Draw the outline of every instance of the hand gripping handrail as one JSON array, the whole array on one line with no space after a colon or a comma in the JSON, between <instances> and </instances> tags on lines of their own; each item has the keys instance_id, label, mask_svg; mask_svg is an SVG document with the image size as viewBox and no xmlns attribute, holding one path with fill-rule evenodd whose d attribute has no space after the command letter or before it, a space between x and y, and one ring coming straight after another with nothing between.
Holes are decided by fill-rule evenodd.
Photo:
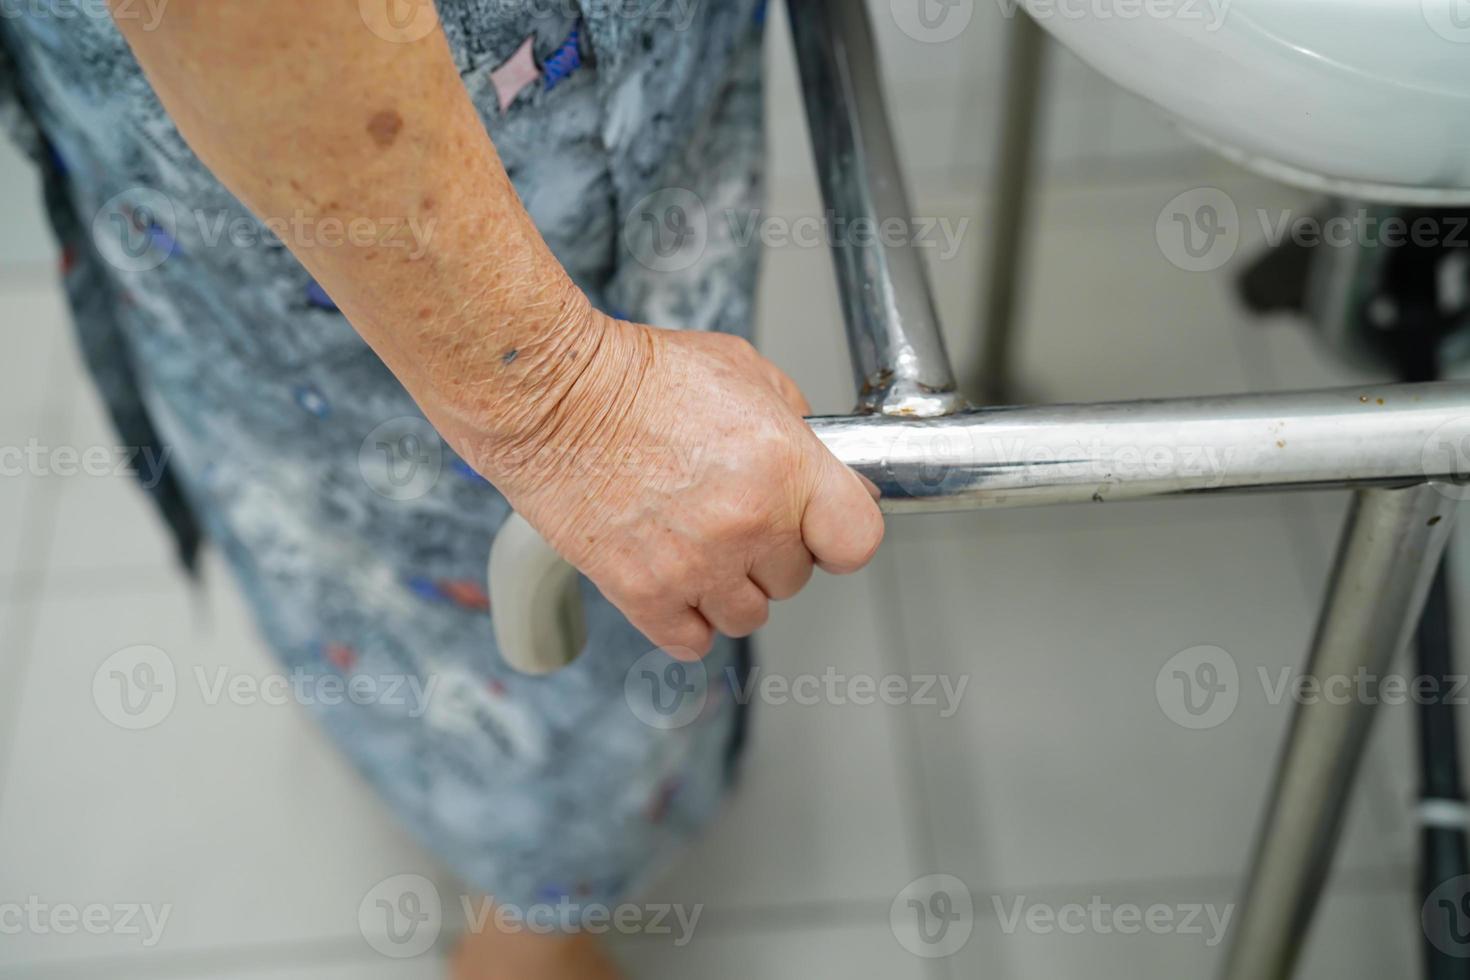
<instances>
[{"instance_id":1,"label":"hand gripping handrail","mask_svg":"<svg viewBox=\"0 0 1470 980\"><path fill-rule=\"evenodd\" d=\"M1411 486L1432 481L1450 483L1463 480L1470 465L1470 382L1362 387L1303 393L1259 394L1063 406L978 409L931 420L872 415L809 420L828 450L877 485L885 513L911 513L1120 501L1198 494ZM492 554L490 588L501 654L516 668L539 674L557 669L574 660L582 643L576 603L562 597L577 585L573 570L517 515L502 531Z\"/></svg>"},{"instance_id":2,"label":"hand gripping handrail","mask_svg":"<svg viewBox=\"0 0 1470 980\"><path fill-rule=\"evenodd\" d=\"M877 485L885 513L1112 502L1199 494L1351 488L1358 492L1308 662L1308 672L1352 675L1359 668L1382 674L1417 622L1459 501L1470 497L1470 384L1371 386L1331 391L1203 397L1088 405L971 409L957 393L920 255L874 234L852 235L832 246L860 403L853 417L811 419L811 427L831 452ZM1283 980L1291 974L1330 862L1373 713L1371 704L1321 701L1298 705L1260 832L1252 875L1240 904L1224 973L1226 980ZM848 230L910 215L884 107L866 4L857 0L787 0L819 176L827 209ZM585 636L576 574L522 518L513 514L491 549L489 582L497 644L506 662L528 673L552 673L578 656Z\"/></svg>"}]
</instances>

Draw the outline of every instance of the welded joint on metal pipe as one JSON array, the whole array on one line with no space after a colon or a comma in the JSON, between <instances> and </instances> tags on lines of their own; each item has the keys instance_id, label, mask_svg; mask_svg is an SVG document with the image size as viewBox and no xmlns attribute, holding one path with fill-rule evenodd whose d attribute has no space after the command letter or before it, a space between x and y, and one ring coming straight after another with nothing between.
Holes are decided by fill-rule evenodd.
<instances>
[{"instance_id":1,"label":"welded joint on metal pipe","mask_svg":"<svg viewBox=\"0 0 1470 980\"><path fill-rule=\"evenodd\" d=\"M826 207L848 229L865 227L875 232L893 221L912 222L912 212L883 96L877 54L866 4L849 0L791 0L789 10L818 177ZM938 323L937 309L921 254L911 245L886 242L877 233L860 236L856 232L840 240L834 236L832 250L858 394L857 414L934 419L964 411L970 406L959 392Z\"/></svg>"}]
</instances>

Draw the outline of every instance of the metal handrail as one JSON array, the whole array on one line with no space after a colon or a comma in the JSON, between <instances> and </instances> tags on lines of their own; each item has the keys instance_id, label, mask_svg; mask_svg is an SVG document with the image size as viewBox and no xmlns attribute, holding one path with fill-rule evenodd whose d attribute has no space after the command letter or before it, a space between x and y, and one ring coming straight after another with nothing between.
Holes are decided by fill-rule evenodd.
<instances>
[{"instance_id":1,"label":"metal handrail","mask_svg":"<svg viewBox=\"0 0 1470 980\"><path fill-rule=\"evenodd\" d=\"M1352 676L1358 668L1380 673L1413 632L1470 472L1470 383L1449 383L1045 407L970 409L956 391L921 259L915 251L866 237L833 245L859 398L858 415L810 420L814 431L837 458L872 480L888 513L1136 500L1200 494L1350 488L1358 492L1308 663L1308 672ZM1291 975L1326 877L1374 712L1371 702L1340 704L1325 699L1298 705L1257 842L1255 863L1240 904L1224 974L1227 980L1284 980ZM882 99L866 4L855 0L788 0L819 176L829 211L846 224L908 218L908 205ZM509 663L527 672L550 673L579 655L584 634L575 573L519 515L512 515L491 549L490 590L498 648Z\"/></svg>"},{"instance_id":2,"label":"metal handrail","mask_svg":"<svg viewBox=\"0 0 1470 980\"><path fill-rule=\"evenodd\" d=\"M1434 482L1454 499L1470 473L1470 382L1369 386L1321 391L1182 398L1083 405L977 409L933 419L867 415L809 419L815 434L839 460L874 482L885 513L921 513L1110 502L1231 493L1410 487ZM501 656L521 670L543 674L567 665L580 653L582 632L576 602L562 601L558 592L576 587L572 569L516 514L496 540L490 585ZM529 615L530 595L540 595L538 616Z\"/></svg>"}]
</instances>

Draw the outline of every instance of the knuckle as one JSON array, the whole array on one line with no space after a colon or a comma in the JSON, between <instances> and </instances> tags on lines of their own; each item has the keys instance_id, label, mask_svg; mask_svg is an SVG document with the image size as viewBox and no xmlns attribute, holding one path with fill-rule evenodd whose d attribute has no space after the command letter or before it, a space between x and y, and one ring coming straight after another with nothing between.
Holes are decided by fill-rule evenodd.
<instances>
[{"instance_id":1,"label":"knuckle","mask_svg":"<svg viewBox=\"0 0 1470 980\"><path fill-rule=\"evenodd\" d=\"M662 594L672 591L680 591L687 588L694 578L699 566L697 555L690 549L683 547L669 547L662 550L647 563L645 574L652 586Z\"/></svg>"},{"instance_id":2,"label":"knuckle","mask_svg":"<svg viewBox=\"0 0 1470 980\"><path fill-rule=\"evenodd\" d=\"M769 621L769 603L764 595L751 590L753 594L741 596L731 601L727 614L729 620L727 631L730 636L738 638L749 635L764 626Z\"/></svg>"},{"instance_id":3,"label":"knuckle","mask_svg":"<svg viewBox=\"0 0 1470 980\"><path fill-rule=\"evenodd\" d=\"M806 588L811 579L813 572L813 565L807 561L802 568L793 574L774 590L773 599L777 601L783 601L793 598Z\"/></svg>"},{"instance_id":4,"label":"knuckle","mask_svg":"<svg viewBox=\"0 0 1470 980\"><path fill-rule=\"evenodd\" d=\"M733 334L719 334L720 340L731 353L741 357L758 356L756 349L750 342L743 337Z\"/></svg>"},{"instance_id":5,"label":"knuckle","mask_svg":"<svg viewBox=\"0 0 1470 980\"><path fill-rule=\"evenodd\" d=\"M724 542L747 539L759 535L768 524L758 509L748 501L731 500L712 502L707 517L707 530L714 540Z\"/></svg>"},{"instance_id":6,"label":"knuckle","mask_svg":"<svg viewBox=\"0 0 1470 980\"><path fill-rule=\"evenodd\" d=\"M709 626L689 629L680 644L687 648L700 658L707 656L713 649L715 637L714 631Z\"/></svg>"},{"instance_id":7,"label":"knuckle","mask_svg":"<svg viewBox=\"0 0 1470 980\"><path fill-rule=\"evenodd\" d=\"M640 606L654 605L663 594L663 589L653 577L640 570L630 570L620 577L617 584L618 590L627 600Z\"/></svg>"}]
</instances>

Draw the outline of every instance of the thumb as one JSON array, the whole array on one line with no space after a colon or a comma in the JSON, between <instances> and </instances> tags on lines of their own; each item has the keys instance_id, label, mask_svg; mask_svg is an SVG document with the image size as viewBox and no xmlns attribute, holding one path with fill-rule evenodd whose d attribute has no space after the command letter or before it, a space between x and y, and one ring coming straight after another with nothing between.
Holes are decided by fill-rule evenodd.
<instances>
[{"instance_id":1,"label":"thumb","mask_svg":"<svg viewBox=\"0 0 1470 980\"><path fill-rule=\"evenodd\" d=\"M820 567L829 573L841 575L854 573L869 563L883 540L884 521L869 484L822 448L826 459L814 490L807 503L802 522L803 541Z\"/></svg>"}]
</instances>

